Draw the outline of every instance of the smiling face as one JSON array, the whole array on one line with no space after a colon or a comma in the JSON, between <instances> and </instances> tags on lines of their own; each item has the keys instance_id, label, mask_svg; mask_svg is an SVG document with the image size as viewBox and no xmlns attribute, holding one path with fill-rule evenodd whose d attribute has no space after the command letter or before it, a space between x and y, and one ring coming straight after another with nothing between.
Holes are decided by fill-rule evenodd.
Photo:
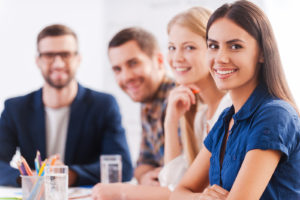
<instances>
[{"instance_id":1,"label":"smiling face","mask_svg":"<svg viewBox=\"0 0 300 200\"><path fill-rule=\"evenodd\" d=\"M176 24L170 29L169 36L169 42L168 47L169 51L168 54L168 61L171 68L174 74L176 82L180 84L188 84L195 83L199 82L202 78L209 76L209 68L205 66L205 62L206 44L205 39L201 36L191 31L187 28L180 25Z\"/></svg>"},{"instance_id":2,"label":"smiling face","mask_svg":"<svg viewBox=\"0 0 300 200\"><path fill-rule=\"evenodd\" d=\"M59 89L63 88L69 84L74 78L78 67L80 63L80 57L77 53L77 42L73 35L63 35L61 36L48 36L40 40L38 44L39 55L36 59L36 62L41 71L42 74L47 84L54 88Z\"/></svg>"},{"instance_id":3,"label":"smiling face","mask_svg":"<svg viewBox=\"0 0 300 200\"><path fill-rule=\"evenodd\" d=\"M154 55L152 59L145 53L140 49L136 41L132 40L118 46L109 48L108 53L109 57L116 80L121 89L130 96L133 101L138 102L145 102L150 101L153 97L159 86L162 80L163 72L162 58L158 55Z\"/></svg>"},{"instance_id":4,"label":"smiling face","mask_svg":"<svg viewBox=\"0 0 300 200\"><path fill-rule=\"evenodd\" d=\"M208 46L207 60L209 64L211 73L219 89L243 91L243 90L252 91L258 83L258 72L259 70L258 63L263 62L263 58L260 55L260 50L256 40L247 32L229 19L225 18L220 18L213 23L208 31L208 38L207 42Z\"/></svg>"}]
</instances>

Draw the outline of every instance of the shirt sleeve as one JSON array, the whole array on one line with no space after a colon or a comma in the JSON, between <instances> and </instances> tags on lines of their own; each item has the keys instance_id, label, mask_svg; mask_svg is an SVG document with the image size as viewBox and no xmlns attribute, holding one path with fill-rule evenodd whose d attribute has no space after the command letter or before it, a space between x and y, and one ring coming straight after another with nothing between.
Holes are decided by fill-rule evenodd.
<instances>
[{"instance_id":1,"label":"shirt sleeve","mask_svg":"<svg viewBox=\"0 0 300 200\"><path fill-rule=\"evenodd\" d=\"M249 132L248 144L246 150L247 152L254 149L271 150L277 150L283 153L283 158L288 158L291 152L292 152L296 145L293 141L297 141L296 131L299 130L299 117L294 114L288 109L284 107L276 105L278 106L270 106L266 107L255 116L252 120L252 124L251 129Z\"/></svg>"},{"instance_id":2,"label":"shirt sleeve","mask_svg":"<svg viewBox=\"0 0 300 200\"><path fill-rule=\"evenodd\" d=\"M6 101L4 110L2 113L0 120L0 178L0 185L12 186L16 187L20 186L16 181L20 174L18 170L10 166L10 162L13 156L16 151L17 143L17 136L16 131L14 127L14 123L12 118L11 113L13 113L11 109L8 109L11 107L8 101Z\"/></svg>"},{"instance_id":3,"label":"shirt sleeve","mask_svg":"<svg viewBox=\"0 0 300 200\"><path fill-rule=\"evenodd\" d=\"M166 105L166 101L165 100L158 109L159 111L156 117L153 116L148 114L142 110L141 116L142 126L142 137L140 147L140 151L139 156L137 162L137 166L144 164L151 165L155 167L158 167L163 165L164 146L164 131L163 126L164 122Z\"/></svg>"},{"instance_id":4,"label":"shirt sleeve","mask_svg":"<svg viewBox=\"0 0 300 200\"><path fill-rule=\"evenodd\" d=\"M204 144L208 151L212 152L212 142L213 144L212 136L213 134L211 130L205 139L204 142Z\"/></svg>"},{"instance_id":5,"label":"shirt sleeve","mask_svg":"<svg viewBox=\"0 0 300 200\"><path fill-rule=\"evenodd\" d=\"M160 185L163 187L167 187L172 191L173 191L180 181L186 171L188 167L188 162L185 158L183 154L181 154L165 165L160 172L158 177L159 179Z\"/></svg>"},{"instance_id":6,"label":"shirt sleeve","mask_svg":"<svg viewBox=\"0 0 300 200\"><path fill-rule=\"evenodd\" d=\"M156 157L153 146L152 142L148 139L147 134L147 132L143 130L142 133L142 138L140 146L140 151L139 156L137 162L137 166L141 165L142 164L146 164L151 165L157 167L160 165L158 160Z\"/></svg>"}]
</instances>

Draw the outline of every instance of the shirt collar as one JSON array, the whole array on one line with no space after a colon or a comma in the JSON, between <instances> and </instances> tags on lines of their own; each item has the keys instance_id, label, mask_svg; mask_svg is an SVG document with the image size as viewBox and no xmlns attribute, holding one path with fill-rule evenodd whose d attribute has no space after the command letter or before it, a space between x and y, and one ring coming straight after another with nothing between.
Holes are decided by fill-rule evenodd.
<instances>
[{"instance_id":1,"label":"shirt collar","mask_svg":"<svg viewBox=\"0 0 300 200\"><path fill-rule=\"evenodd\" d=\"M252 93L246 102L236 114L234 114L234 108L232 105L231 107L226 114L225 116L226 120L228 117L233 115L233 118L235 121L242 120L246 119L253 115L253 114L256 110L264 101L270 95L265 85L263 84L259 84Z\"/></svg>"}]
</instances>

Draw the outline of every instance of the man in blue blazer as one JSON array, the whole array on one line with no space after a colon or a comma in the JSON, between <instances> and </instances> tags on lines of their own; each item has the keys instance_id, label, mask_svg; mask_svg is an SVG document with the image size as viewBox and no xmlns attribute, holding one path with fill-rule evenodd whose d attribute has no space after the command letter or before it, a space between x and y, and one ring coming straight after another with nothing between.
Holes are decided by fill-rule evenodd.
<instances>
[{"instance_id":1,"label":"man in blue blazer","mask_svg":"<svg viewBox=\"0 0 300 200\"><path fill-rule=\"evenodd\" d=\"M45 28L39 33L37 41L38 57L37 55L36 62L45 80L45 82L42 88L27 95L10 99L5 101L5 107L0 119L0 185L18 186L17 180L20 175L18 170L10 166L10 162L17 148L19 148L21 154L27 161L32 169L34 166L34 160L37 150L40 150L42 159L58 154L60 155L60 161L69 166L69 185L75 186L80 185L91 185L100 181L100 166L99 157L103 154L120 154L122 157L122 181L129 181L132 177L132 166L128 147L124 130L121 124L121 118L118 105L114 97L108 94L98 92L82 87L75 79L75 75L81 59L78 53L78 43L76 34L69 28L63 25L52 25Z\"/></svg>"}]
</instances>

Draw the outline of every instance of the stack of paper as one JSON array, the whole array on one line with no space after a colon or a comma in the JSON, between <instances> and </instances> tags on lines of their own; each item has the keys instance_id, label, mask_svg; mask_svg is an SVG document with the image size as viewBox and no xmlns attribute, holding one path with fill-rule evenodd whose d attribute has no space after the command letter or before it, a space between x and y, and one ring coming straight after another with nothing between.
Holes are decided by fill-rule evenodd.
<instances>
[{"instance_id":1,"label":"stack of paper","mask_svg":"<svg viewBox=\"0 0 300 200\"><path fill-rule=\"evenodd\" d=\"M15 200L13 199L17 200L21 200L22 198L22 192L21 188L7 187L2 187L1 185L0 190L0 198L1 200L8 199Z\"/></svg>"}]
</instances>

